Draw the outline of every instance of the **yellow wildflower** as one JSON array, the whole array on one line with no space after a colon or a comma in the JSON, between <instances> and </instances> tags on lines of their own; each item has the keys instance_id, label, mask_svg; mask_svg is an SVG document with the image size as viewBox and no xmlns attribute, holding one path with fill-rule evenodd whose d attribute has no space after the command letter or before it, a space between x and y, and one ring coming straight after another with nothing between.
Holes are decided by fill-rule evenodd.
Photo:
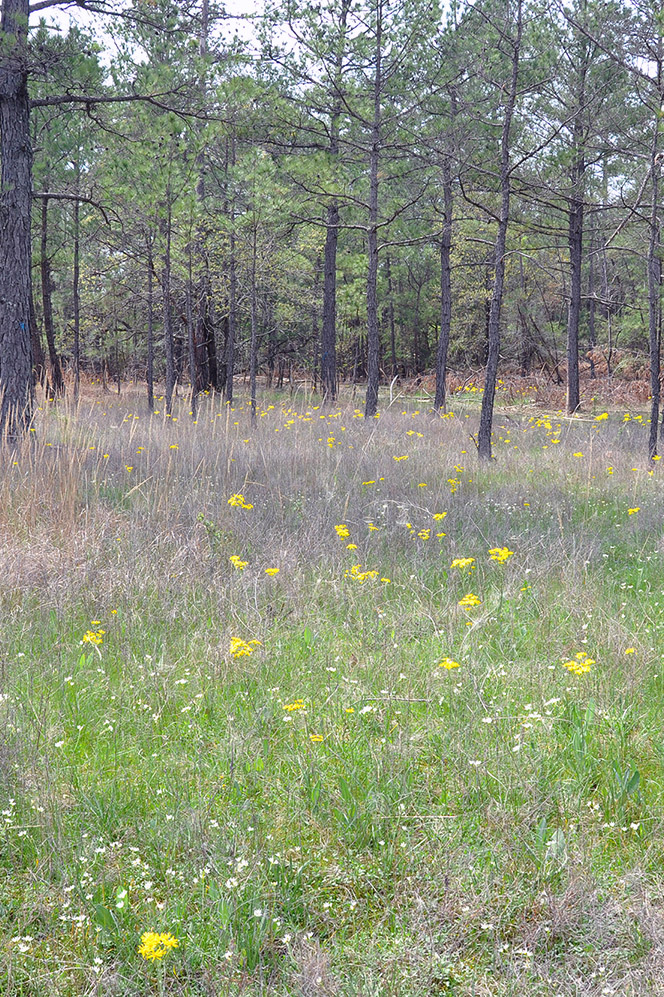
<instances>
[{"instance_id":1,"label":"yellow wildflower","mask_svg":"<svg viewBox=\"0 0 664 997\"><path fill-rule=\"evenodd\" d=\"M163 958L171 949L179 947L179 942L174 936L167 932L165 933L145 932L141 938L141 944L138 950L138 954L142 956L145 960L158 960Z\"/></svg>"},{"instance_id":2,"label":"yellow wildflower","mask_svg":"<svg viewBox=\"0 0 664 997\"><path fill-rule=\"evenodd\" d=\"M591 665L596 664L595 659L589 658L586 652L578 652L573 659L563 662L563 666L571 672L579 676L580 676L591 671Z\"/></svg>"},{"instance_id":3,"label":"yellow wildflower","mask_svg":"<svg viewBox=\"0 0 664 997\"><path fill-rule=\"evenodd\" d=\"M378 575L378 571L374 569L374 570L361 571L361 564L355 564L351 568L345 572L345 577L354 579L361 583L361 584L370 579L375 579Z\"/></svg>"},{"instance_id":4,"label":"yellow wildflower","mask_svg":"<svg viewBox=\"0 0 664 997\"><path fill-rule=\"evenodd\" d=\"M253 509L253 504L247 503L244 496L240 492L232 495L228 500L228 504L234 507L240 507L248 510Z\"/></svg>"},{"instance_id":5,"label":"yellow wildflower","mask_svg":"<svg viewBox=\"0 0 664 997\"><path fill-rule=\"evenodd\" d=\"M446 657L440 662L438 666L449 670L454 669L460 667L460 663L448 657Z\"/></svg>"},{"instance_id":6,"label":"yellow wildflower","mask_svg":"<svg viewBox=\"0 0 664 997\"><path fill-rule=\"evenodd\" d=\"M501 563L505 562L515 553L506 547L497 547L489 550L489 552L491 559Z\"/></svg>"},{"instance_id":7,"label":"yellow wildflower","mask_svg":"<svg viewBox=\"0 0 664 997\"><path fill-rule=\"evenodd\" d=\"M231 637L229 652L233 657L238 658L242 656L247 656L252 654L254 649L251 645L260 645L261 642L255 639L249 642L245 642L244 640L238 637Z\"/></svg>"},{"instance_id":8,"label":"yellow wildflower","mask_svg":"<svg viewBox=\"0 0 664 997\"><path fill-rule=\"evenodd\" d=\"M238 555L233 555L229 557L229 560L237 570L242 570L248 565L249 561L242 561Z\"/></svg>"}]
</instances>

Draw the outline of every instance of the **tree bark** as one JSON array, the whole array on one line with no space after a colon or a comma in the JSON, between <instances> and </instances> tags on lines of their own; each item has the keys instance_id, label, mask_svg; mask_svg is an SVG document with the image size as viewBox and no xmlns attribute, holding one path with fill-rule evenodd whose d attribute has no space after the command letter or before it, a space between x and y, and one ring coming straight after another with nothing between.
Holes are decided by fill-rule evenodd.
<instances>
[{"instance_id":1,"label":"tree bark","mask_svg":"<svg viewBox=\"0 0 664 997\"><path fill-rule=\"evenodd\" d=\"M233 401L234 371L236 328L237 287L235 223L235 207L234 194L230 198L229 279L229 298L228 331L226 346L226 358L225 397L227 404L231 405ZM231 150L230 165L235 167L235 134L231 138Z\"/></svg>"},{"instance_id":2,"label":"tree bark","mask_svg":"<svg viewBox=\"0 0 664 997\"><path fill-rule=\"evenodd\" d=\"M324 400L332 402L336 399L338 389L336 355L336 269L337 249L340 214L338 200L334 198L328 203L326 222L326 235L324 257L323 313L321 339L321 388ZM341 100L341 82L346 44L347 19L352 0L342 0L339 19L339 36L334 68L332 112L330 118L330 136L328 152L332 163L336 164L339 154L339 136L342 105Z\"/></svg>"},{"instance_id":3,"label":"tree bark","mask_svg":"<svg viewBox=\"0 0 664 997\"><path fill-rule=\"evenodd\" d=\"M191 297L192 293L191 268L191 254L189 257L189 278L187 282L185 302L188 351L189 373L191 394L190 399L192 419L195 421L197 416L197 375L198 371L197 356L194 321Z\"/></svg>"},{"instance_id":4,"label":"tree bark","mask_svg":"<svg viewBox=\"0 0 664 997\"><path fill-rule=\"evenodd\" d=\"M396 346L396 331L395 322L394 303L390 255L386 254L386 276L388 296L388 317L390 336L391 377L396 377L398 373L397 367Z\"/></svg>"},{"instance_id":5,"label":"tree bark","mask_svg":"<svg viewBox=\"0 0 664 997\"><path fill-rule=\"evenodd\" d=\"M165 221L166 241L164 260L161 278L163 311L163 330L166 367L166 379L165 392L166 412L169 416L172 412L172 402L175 383L175 368L174 345L171 304L171 218L172 208L170 188L167 192L167 217Z\"/></svg>"},{"instance_id":6,"label":"tree bark","mask_svg":"<svg viewBox=\"0 0 664 997\"><path fill-rule=\"evenodd\" d=\"M78 197L74 202L74 244L73 277L74 342L73 349L74 371L74 401L78 403L80 388L80 296L79 292L80 276L80 204ZM78 162L76 166L77 180L76 179L78 194Z\"/></svg>"},{"instance_id":7,"label":"tree bark","mask_svg":"<svg viewBox=\"0 0 664 997\"><path fill-rule=\"evenodd\" d=\"M593 355L596 344L596 310L595 287L595 243L593 237L593 231L591 227L590 238L590 250L589 267L588 290L588 338L589 348L590 378L595 380L596 376L595 365Z\"/></svg>"},{"instance_id":8,"label":"tree bark","mask_svg":"<svg viewBox=\"0 0 664 997\"><path fill-rule=\"evenodd\" d=\"M52 299L53 284L48 251L48 197L43 197L41 208L41 258L40 265L44 329L49 357L52 390L55 398L64 392L64 380L59 357L56 350L53 318Z\"/></svg>"},{"instance_id":9,"label":"tree bark","mask_svg":"<svg viewBox=\"0 0 664 997\"><path fill-rule=\"evenodd\" d=\"M657 455L657 444L660 398L660 368L661 364L659 328L660 288L660 279L658 255L660 242L660 236L658 212L659 181L660 168L656 152L657 135L653 143L652 178L652 200L648 257L648 301L649 323L649 353L651 408L648 451L650 461ZM655 128L657 133L660 125L656 123Z\"/></svg>"},{"instance_id":10,"label":"tree bark","mask_svg":"<svg viewBox=\"0 0 664 997\"><path fill-rule=\"evenodd\" d=\"M33 363L33 386L38 383L44 385L46 381L46 370L44 353L35 311L34 301L31 287L30 300L30 328L31 344Z\"/></svg>"},{"instance_id":11,"label":"tree bark","mask_svg":"<svg viewBox=\"0 0 664 997\"><path fill-rule=\"evenodd\" d=\"M148 297L147 330L147 368L146 372L147 390L147 402L150 413L154 413L154 289L154 262L152 252L152 242L148 240L148 280L147 293Z\"/></svg>"},{"instance_id":12,"label":"tree bark","mask_svg":"<svg viewBox=\"0 0 664 997\"><path fill-rule=\"evenodd\" d=\"M648 258L649 354L651 406L648 452L651 462L657 454L657 446L660 400L660 392L661 346L660 342L661 276L659 207L659 193L661 166L660 141L661 119L658 112L655 118L651 154L651 180L652 200L651 207ZM659 105L661 109L664 98L664 45L661 32L658 38L657 63L657 74Z\"/></svg>"},{"instance_id":13,"label":"tree bark","mask_svg":"<svg viewBox=\"0 0 664 997\"><path fill-rule=\"evenodd\" d=\"M369 162L370 174L368 241L368 264L366 298L367 304L367 386L364 416L368 418L375 416L378 406L380 341L378 319L377 285L379 253L378 244L379 163L380 159L382 80L382 24L383 0L378 0L376 10L375 69L373 93L373 113Z\"/></svg>"},{"instance_id":14,"label":"tree bark","mask_svg":"<svg viewBox=\"0 0 664 997\"><path fill-rule=\"evenodd\" d=\"M321 388L324 401L334 402L337 395L336 342L336 264L339 216L338 202L335 198L329 205L327 211L324 259L324 276L323 309L321 343Z\"/></svg>"},{"instance_id":15,"label":"tree bark","mask_svg":"<svg viewBox=\"0 0 664 997\"><path fill-rule=\"evenodd\" d=\"M478 436L478 457L488 461L492 455L491 435L496 383L500 346L500 316L504 286L506 237L508 224L511 187L510 170L510 150L509 143L511 126L516 102L522 30L522 0L517 0L516 36L513 41L512 68L510 87L503 123L501 139L501 164L500 171L501 205L494 254L494 280L489 314L487 362Z\"/></svg>"},{"instance_id":16,"label":"tree bark","mask_svg":"<svg viewBox=\"0 0 664 997\"><path fill-rule=\"evenodd\" d=\"M452 219L453 204L451 158L446 154L443 163L443 186L444 220L440 246L440 291L441 321L436 360L436 390L433 408L437 411L444 410L446 405L446 383L447 359L451 327L452 306L451 293L451 267Z\"/></svg>"},{"instance_id":17,"label":"tree bark","mask_svg":"<svg viewBox=\"0 0 664 997\"><path fill-rule=\"evenodd\" d=\"M257 250L257 222L255 219L252 235L251 291L251 329L250 352L250 377L251 421L252 427L256 427L257 419L257 410L256 387L258 360L257 312L256 262Z\"/></svg>"},{"instance_id":18,"label":"tree bark","mask_svg":"<svg viewBox=\"0 0 664 997\"><path fill-rule=\"evenodd\" d=\"M567 393L566 408L568 414L572 414L580 409L579 364L579 326L581 307L581 276L583 233L583 215L584 211L583 194L572 193L569 214L568 242L570 257L570 297L568 315L567 342ZM577 188L583 169L582 164L582 153L580 153L574 171L573 185Z\"/></svg>"},{"instance_id":19,"label":"tree bark","mask_svg":"<svg viewBox=\"0 0 664 997\"><path fill-rule=\"evenodd\" d=\"M216 367L216 352L213 346L211 351L209 340L214 334L209 321L211 291L205 226L203 220L206 216L205 206L206 198L205 153L202 147L197 157L198 177L196 192L200 215L197 226L196 241L196 257L200 267L197 283L195 328L194 333L196 372L195 386L198 392L207 390L211 384L216 388L216 369L213 383L210 361L212 357ZM201 60L201 72L200 85L204 98L207 90L207 83L204 65L208 52L209 0L203 0L201 8L201 25L199 39L199 56Z\"/></svg>"},{"instance_id":20,"label":"tree bark","mask_svg":"<svg viewBox=\"0 0 664 997\"><path fill-rule=\"evenodd\" d=\"M585 158L583 121L582 116L585 112L587 59L584 53L580 56L581 64L579 68L580 73L573 128L573 155L570 176L570 192L568 230L568 242L570 258L570 298L568 312L567 343L567 414L574 414L580 407L579 368L579 330L581 310L583 234L585 186Z\"/></svg>"},{"instance_id":21,"label":"tree bark","mask_svg":"<svg viewBox=\"0 0 664 997\"><path fill-rule=\"evenodd\" d=\"M28 83L26 46L29 14L29 0L3 0L0 30L3 42L0 52L0 385L0 433L10 442L16 442L27 428L32 416L33 395L32 356L30 328L31 247L32 153L30 137Z\"/></svg>"}]
</instances>

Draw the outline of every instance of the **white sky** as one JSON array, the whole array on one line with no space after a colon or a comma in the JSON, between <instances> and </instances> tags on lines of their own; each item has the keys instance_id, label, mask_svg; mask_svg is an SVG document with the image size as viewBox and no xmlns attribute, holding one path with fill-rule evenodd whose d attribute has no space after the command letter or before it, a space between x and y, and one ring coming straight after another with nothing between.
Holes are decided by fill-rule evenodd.
<instances>
[{"instance_id":1,"label":"white sky","mask_svg":"<svg viewBox=\"0 0 664 997\"><path fill-rule=\"evenodd\" d=\"M103 26L107 18L84 11L73 5L71 9L56 7L46 9L39 14L47 23L66 31L71 24L78 24L100 35L99 39L103 41ZM240 17L244 15L258 13L263 7L262 0L225 0L225 10L229 15ZM238 33L242 34L240 22L237 22L238 28Z\"/></svg>"}]
</instances>

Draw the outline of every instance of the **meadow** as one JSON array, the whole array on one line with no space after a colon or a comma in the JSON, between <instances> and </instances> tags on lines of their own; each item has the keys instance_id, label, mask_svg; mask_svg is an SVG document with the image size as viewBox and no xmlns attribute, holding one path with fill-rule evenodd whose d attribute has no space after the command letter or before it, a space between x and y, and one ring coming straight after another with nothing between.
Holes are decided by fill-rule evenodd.
<instances>
[{"instance_id":1,"label":"meadow","mask_svg":"<svg viewBox=\"0 0 664 997\"><path fill-rule=\"evenodd\" d=\"M380 416L367 424L350 400L324 410L315 396L265 397L255 430L242 399L231 411L214 398L204 400L194 424L184 398L172 417L146 414L143 398L129 389L120 397L87 389L78 409L45 404L23 451L0 457L0 993L5 997L138 997L142 995L369 997L640 995L664 993L664 609L663 470L645 460L646 415L598 408L571 419L521 403L497 411L494 463L479 465L473 444L478 408L471 393L454 395L447 415L434 418L426 401L383 398Z\"/></svg>"}]
</instances>

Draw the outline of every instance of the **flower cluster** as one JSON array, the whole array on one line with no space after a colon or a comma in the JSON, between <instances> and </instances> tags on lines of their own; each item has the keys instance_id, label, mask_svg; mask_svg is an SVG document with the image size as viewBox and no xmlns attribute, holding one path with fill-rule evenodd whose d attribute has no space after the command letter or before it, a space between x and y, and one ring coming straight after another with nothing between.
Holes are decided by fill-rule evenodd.
<instances>
[{"instance_id":1,"label":"flower cluster","mask_svg":"<svg viewBox=\"0 0 664 997\"><path fill-rule=\"evenodd\" d=\"M106 631L102 629L97 630L87 630L80 643L89 643L98 646L102 644Z\"/></svg>"},{"instance_id":2,"label":"flower cluster","mask_svg":"<svg viewBox=\"0 0 664 997\"><path fill-rule=\"evenodd\" d=\"M464 609L469 609L481 605L481 601L478 596L472 593L467 593L458 603L459 606Z\"/></svg>"},{"instance_id":3,"label":"flower cluster","mask_svg":"<svg viewBox=\"0 0 664 997\"><path fill-rule=\"evenodd\" d=\"M563 666L571 672L579 676L591 671L591 665L595 664L595 659L589 658L586 652L578 652L573 659L563 662Z\"/></svg>"},{"instance_id":4,"label":"flower cluster","mask_svg":"<svg viewBox=\"0 0 664 997\"><path fill-rule=\"evenodd\" d=\"M455 558L452 562L450 566L451 568L466 569L473 570L475 559L471 557L467 557L465 558Z\"/></svg>"},{"instance_id":5,"label":"flower cluster","mask_svg":"<svg viewBox=\"0 0 664 997\"><path fill-rule=\"evenodd\" d=\"M145 960L158 960L163 958L171 949L179 947L179 942L174 936L167 932L165 933L145 932L141 938L141 944L138 950L138 954L142 956Z\"/></svg>"},{"instance_id":6,"label":"flower cluster","mask_svg":"<svg viewBox=\"0 0 664 997\"><path fill-rule=\"evenodd\" d=\"M302 699L298 699L291 703L283 705L283 709L289 712L291 712L305 709L305 703Z\"/></svg>"},{"instance_id":7,"label":"flower cluster","mask_svg":"<svg viewBox=\"0 0 664 997\"><path fill-rule=\"evenodd\" d=\"M355 564L350 569L345 572L345 577L355 579L361 584L368 580L378 578L378 571L374 569L374 570L361 571L361 564Z\"/></svg>"},{"instance_id":8,"label":"flower cluster","mask_svg":"<svg viewBox=\"0 0 664 997\"><path fill-rule=\"evenodd\" d=\"M454 669L460 667L460 663L448 657L446 657L440 662L438 666L449 670Z\"/></svg>"},{"instance_id":9,"label":"flower cluster","mask_svg":"<svg viewBox=\"0 0 664 997\"><path fill-rule=\"evenodd\" d=\"M515 553L506 547L496 547L489 550L489 552L491 559L500 563L504 563Z\"/></svg>"},{"instance_id":10,"label":"flower cluster","mask_svg":"<svg viewBox=\"0 0 664 997\"><path fill-rule=\"evenodd\" d=\"M334 529L339 537L343 539L346 539L350 537L350 532L347 525L343 524L338 524L340 525L335 525Z\"/></svg>"},{"instance_id":11,"label":"flower cluster","mask_svg":"<svg viewBox=\"0 0 664 997\"><path fill-rule=\"evenodd\" d=\"M242 570L248 565L249 561L244 561L237 555L230 555L229 560L237 570Z\"/></svg>"},{"instance_id":12,"label":"flower cluster","mask_svg":"<svg viewBox=\"0 0 664 997\"><path fill-rule=\"evenodd\" d=\"M249 510L253 509L253 504L247 503L244 496L240 493L232 494L228 500L228 504L234 507L240 507Z\"/></svg>"},{"instance_id":13,"label":"flower cluster","mask_svg":"<svg viewBox=\"0 0 664 997\"><path fill-rule=\"evenodd\" d=\"M232 637L230 643L229 652L232 657L238 658L242 656L247 656L252 654L254 650L253 645L260 645L261 642L255 639L251 641L247 642L238 637Z\"/></svg>"}]
</instances>

